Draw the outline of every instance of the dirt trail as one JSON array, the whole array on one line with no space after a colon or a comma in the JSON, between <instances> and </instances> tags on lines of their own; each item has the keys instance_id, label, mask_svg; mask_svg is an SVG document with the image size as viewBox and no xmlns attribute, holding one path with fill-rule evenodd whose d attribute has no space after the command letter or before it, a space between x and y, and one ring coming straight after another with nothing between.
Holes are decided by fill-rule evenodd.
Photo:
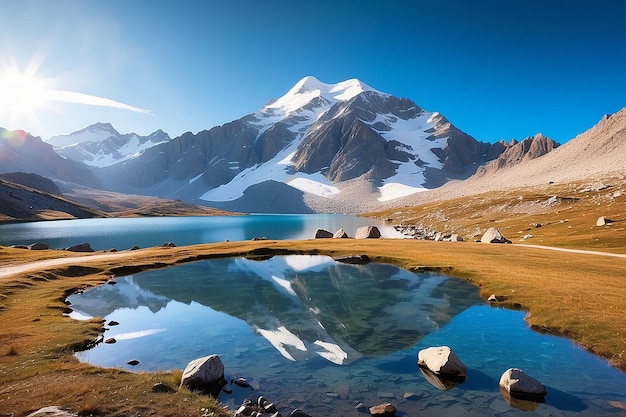
<instances>
[{"instance_id":1,"label":"dirt trail","mask_svg":"<svg viewBox=\"0 0 626 417\"><path fill-rule=\"evenodd\" d=\"M549 250L564 252L584 254L591 255L606 256L611 257L626 258L626 254L618 254L606 252L598 251L583 250L554 247L537 245L523 244L517 244L514 246L524 247L528 247Z\"/></svg>"},{"instance_id":2,"label":"dirt trail","mask_svg":"<svg viewBox=\"0 0 626 417\"><path fill-rule=\"evenodd\" d=\"M117 253L115 254L106 254L86 256L78 256L36 261L25 264L0 268L0 278L3 278L12 275L30 271L37 271L52 267L70 265L78 263L84 263L92 261L106 260L110 259L119 258L121 254Z\"/></svg>"},{"instance_id":3,"label":"dirt trail","mask_svg":"<svg viewBox=\"0 0 626 417\"><path fill-rule=\"evenodd\" d=\"M69 257L45 260L37 261L21 265L5 267L0 267L0 278L31 271L38 271L52 267L64 266L79 263L88 263L92 261L97 261L113 259L122 257L126 257L125 254L121 253L80 256ZM528 247L532 248L556 251L601 256L622 258L626 258L626 254L619 254L597 251L569 249L537 245L523 244L516 244L513 246L522 247Z\"/></svg>"}]
</instances>

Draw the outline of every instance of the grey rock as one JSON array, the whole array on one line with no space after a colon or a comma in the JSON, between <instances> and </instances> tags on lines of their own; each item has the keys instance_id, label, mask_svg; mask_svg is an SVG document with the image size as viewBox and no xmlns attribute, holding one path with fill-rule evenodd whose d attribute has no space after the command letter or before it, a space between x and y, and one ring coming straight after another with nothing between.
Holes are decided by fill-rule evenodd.
<instances>
[{"instance_id":1,"label":"grey rock","mask_svg":"<svg viewBox=\"0 0 626 417\"><path fill-rule=\"evenodd\" d=\"M481 242L484 243L511 243L511 241L505 238L498 229L492 227L487 230L481 238Z\"/></svg>"},{"instance_id":2,"label":"grey rock","mask_svg":"<svg viewBox=\"0 0 626 417\"><path fill-rule=\"evenodd\" d=\"M152 386L152 392L159 393L173 393L177 391L173 388L160 382L157 383Z\"/></svg>"},{"instance_id":3,"label":"grey rock","mask_svg":"<svg viewBox=\"0 0 626 417\"><path fill-rule=\"evenodd\" d=\"M339 229L334 233L333 238L349 238L349 236L345 231L344 229Z\"/></svg>"},{"instance_id":4,"label":"grey rock","mask_svg":"<svg viewBox=\"0 0 626 417\"><path fill-rule=\"evenodd\" d=\"M49 245L45 243L34 243L30 245L29 244L28 249L33 250L47 250L49 249Z\"/></svg>"},{"instance_id":5,"label":"grey rock","mask_svg":"<svg viewBox=\"0 0 626 417\"><path fill-rule=\"evenodd\" d=\"M94 252L94 249L92 249L89 243L83 243L75 245L66 248L65 250L67 251L76 252Z\"/></svg>"},{"instance_id":6,"label":"grey rock","mask_svg":"<svg viewBox=\"0 0 626 417\"><path fill-rule=\"evenodd\" d=\"M317 229L315 235L315 239L324 238L333 238L333 233L323 229Z\"/></svg>"},{"instance_id":7,"label":"grey rock","mask_svg":"<svg viewBox=\"0 0 626 417\"><path fill-rule=\"evenodd\" d=\"M376 226L364 226L357 229L355 236L356 239L381 238L381 234L379 230Z\"/></svg>"},{"instance_id":8,"label":"grey rock","mask_svg":"<svg viewBox=\"0 0 626 417\"><path fill-rule=\"evenodd\" d=\"M514 397L535 397L539 398L544 397L547 393L545 387L542 383L526 374L521 369L515 368L508 368L502 375L499 382L500 387Z\"/></svg>"},{"instance_id":9,"label":"grey rock","mask_svg":"<svg viewBox=\"0 0 626 417\"><path fill-rule=\"evenodd\" d=\"M181 380L181 387L185 387L193 391L200 391L211 395L215 398L226 384L224 377L224 366L219 355L211 355L205 357L199 358L189 362L184 371Z\"/></svg>"},{"instance_id":10,"label":"grey rock","mask_svg":"<svg viewBox=\"0 0 626 417\"><path fill-rule=\"evenodd\" d=\"M443 375L466 376L467 374L466 367L450 347L446 346L442 346L438 347L432 347L421 350L418 354L418 366L425 367L437 375Z\"/></svg>"},{"instance_id":11,"label":"grey rock","mask_svg":"<svg viewBox=\"0 0 626 417\"><path fill-rule=\"evenodd\" d=\"M364 254L360 255L351 255L340 257L334 258L335 261L338 262L349 264L354 264L363 265L367 264L371 261L370 260L369 256L368 256Z\"/></svg>"}]
</instances>

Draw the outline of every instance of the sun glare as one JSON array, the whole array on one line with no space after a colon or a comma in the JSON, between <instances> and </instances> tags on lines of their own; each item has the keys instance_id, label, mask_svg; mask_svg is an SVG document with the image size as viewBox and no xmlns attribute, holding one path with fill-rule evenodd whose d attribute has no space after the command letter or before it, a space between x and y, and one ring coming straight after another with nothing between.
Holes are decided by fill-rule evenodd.
<instances>
[{"instance_id":1,"label":"sun glare","mask_svg":"<svg viewBox=\"0 0 626 417\"><path fill-rule=\"evenodd\" d=\"M31 71L22 72L16 69L6 69L0 72L0 117L14 121L25 117L33 121L37 121L37 111L47 104L49 92L53 90L52 81L38 76L37 74Z\"/></svg>"}]
</instances>

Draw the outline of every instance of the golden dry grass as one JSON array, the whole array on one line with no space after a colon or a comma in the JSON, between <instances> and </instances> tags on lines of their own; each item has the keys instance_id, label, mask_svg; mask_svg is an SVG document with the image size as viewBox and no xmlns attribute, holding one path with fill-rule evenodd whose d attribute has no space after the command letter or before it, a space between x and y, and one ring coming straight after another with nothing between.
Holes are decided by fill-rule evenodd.
<instances>
[{"instance_id":1,"label":"golden dry grass","mask_svg":"<svg viewBox=\"0 0 626 417\"><path fill-rule=\"evenodd\" d=\"M626 180L622 177L610 177L599 183L592 181L584 181L562 184L555 184L477 194L446 200L432 202L410 207L391 209L368 215L388 220L394 224L419 225L438 231L459 234L466 240L477 240L490 227L496 227L509 239L515 243L533 244L569 248L595 250L626 254ZM615 221L607 226L595 226L600 215ZM533 236L521 241L526 234Z\"/></svg>"},{"instance_id":2,"label":"golden dry grass","mask_svg":"<svg viewBox=\"0 0 626 417\"><path fill-rule=\"evenodd\" d=\"M614 366L626 370L626 321L623 313L626 309L626 259L586 254L562 253L521 246L419 241L415 240L374 240L328 239L329 240L236 242L169 248L154 248L117 253L113 259L103 260L88 254L69 260L69 264L37 272L33 271L0 279L0 414L21 416L37 408L49 405L60 405L86 414L119 416L136 414L169 416L200 415L200 408L208 408L218 415L228 415L210 399L181 390L174 394L155 394L149 390L156 381L164 381L171 386L176 386L181 373L137 374L111 369L101 369L77 362L73 355L74 349L94 339L102 324L98 321L78 322L63 316L66 306L63 302L65 295L79 288L102 283L114 275L215 257L232 256L262 256L291 253L324 254L335 256L350 254L368 254L374 261L392 263L405 268L445 269L480 286L482 295L498 294L506 296L505 305L529 310L528 322L534 328L568 336L591 351L610 360ZM68 255L61 251L34 252L0 247L0 261L4 265L30 261L38 257L62 257Z\"/></svg>"}]
</instances>

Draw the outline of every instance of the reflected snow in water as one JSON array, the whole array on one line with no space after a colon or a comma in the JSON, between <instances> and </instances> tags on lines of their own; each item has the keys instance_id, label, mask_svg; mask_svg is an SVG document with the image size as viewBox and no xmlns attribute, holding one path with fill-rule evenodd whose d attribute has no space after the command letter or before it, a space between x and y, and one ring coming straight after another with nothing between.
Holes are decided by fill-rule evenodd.
<instances>
[{"instance_id":1,"label":"reflected snow in water","mask_svg":"<svg viewBox=\"0 0 626 417\"><path fill-rule=\"evenodd\" d=\"M368 406L391 401L404 416L455 415L520 415L525 412L506 403L498 388L499 376L509 367L518 367L547 385L546 403L536 405L536 412L546 415L595 415L620 412L612 407L609 401L626 401L626 375L566 339L535 333L525 325L523 312L490 308L479 298L477 288L461 279L431 273L417 274L385 264L351 265L338 263L328 257L293 255L262 260L231 258L199 262L117 278L117 285L105 285L69 297L75 318L99 317L120 322L105 332L104 338L116 338L116 344L101 344L77 356L82 360L102 366L148 371L185 367L191 359L218 353L226 366L227 379L245 376L257 391L253 392L234 386L232 395L222 393L219 400L235 409L243 399L263 395L282 407L283 414L298 406L311 415L337 416L362 415L354 407L360 402ZM416 365L416 354L424 347L450 345L469 368L466 382L444 393L428 383ZM131 360L141 361L135 368L126 363Z\"/></svg>"}]
</instances>

